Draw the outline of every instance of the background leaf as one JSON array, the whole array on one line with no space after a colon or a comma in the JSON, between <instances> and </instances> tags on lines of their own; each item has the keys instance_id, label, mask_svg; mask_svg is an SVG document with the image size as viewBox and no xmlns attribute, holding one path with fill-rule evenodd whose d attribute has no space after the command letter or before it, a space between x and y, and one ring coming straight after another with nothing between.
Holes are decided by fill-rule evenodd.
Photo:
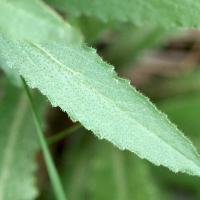
<instances>
[{"instance_id":1,"label":"background leaf","mask_svg":"<svg viewBox=\"0 0 200 200\"><path fill-rule=\"evenodd\" d=\"M23 90L17 89L6 82L4 82L5 87L1 94L4 93L0 101L0 161L0 199L11 200L33 199L37 196L38 192L36 188L36 182L34 174L36 167L35 158L35 154L39 147L35 128L28 100ZM39 107L41 114L44 109L45 102L43 97L37 93L36 98L36 102Z\"/></svg>"},{"instance_id":2,"label":"background leaf","mask_svg":"<svg viewBox=\"0 0 200 200\"><path fill-rule=\"evenodd\" d=\"M159 186L156 183L153 176L151 176L150 167L147 162L144 162L135 156L131 152L125 151L121 151L106 141L99 140L93 136L88 132L83 133L79 133L70 138L70 144L66 143L69 149L64 152L61 159L62 163L60 168L62 180L67 192L69 200L72 199L77 200L81 199L96 200L108 199L125 200L131 199L144 200L144 199L151 200L161 199L161 194ZM161 189L162 193L162 199L168 199Z\"/></svg>"},{"instance_id":3,"label":"background leaf","mask_svg":"<svg viewBox=\"0 0 200 200\"><path fill-rule=\"evenodd\" d=\"M94 50L83 45L68 45L63 42L55 42L47 43L41 46L22 42L14 42L1 35L0 40L1 47L0 50L0 56L8 66L16 68L19 73L23 75L28 84L32 87L37 87L44 94L48 97L53 106L59 105L61 109L67 112L73 121L80 121L83 126L92 131L100 138L105 138L121 149L127 149L135 153L142 158L146 158L157 165L163 165L176 172L180 171L193 175L200 175L200 159L190 141L184 137L182 133L172 124L168 121L167 117L158 111L148 100L148 99L139 93L130 85L128 80L118 78L112 67L102 61L97 55Z\"/></svg>"},{"instance_id":4,"label":"background leaf","mask_svg":"<svg viewBox=\"0 0 200 200\"><path fill-rule=\"evenodd\" d=\"M39 0L28 0L30 1L22 0L17 1L13 0L1 0L0 5L0 31L5 33L13 37L13 38L22 39L38 42L62 38L69 42L74 42L80 40L80 35L55 12L52 10L41 1Z\"/></svg>"},{"instance_id":5,"label":"background leaf","mask_svg":"<svg viewBox=\"0 0 200 200\"><path fill-rule=\"evenodd\" d=\"M90 16L94 16L99 18L105 21L113 20L124 21L130 21L138 25L150 24L159 25L165 27L181 26L186 27L195 27L200 28L200 24L198 20L199 16L200 2L193 0L183 0L185 1L177 0L173 1L165 0L161 1L157 0L145 1L147 0L123 0L125 1L117 0L100 0L82 0L80 4L79 0L44 0L49 4L61 10L77 16L82 14Z\"/></svg>"},{"instance_id":6,"label":"background leaf","mask_svg":"<svg viewBox=\"0 0 200 200\"><path fill-rule=\"evenodd\" d=\"M182 130L194 141L194 144L198 151L200 150L200 138L199 134L200 126L199 122L200 116L200 97L199 93L195 92L196 93L191 93L186 95L182 95L178 97L171 98L161 101L157 102L157 106L167 114L171 120L173 120L177 125Z\"/></svg>"},{"instance_id":7,"label":"background leaf","mask_svg":"<svg viewBox=\"0 0 200 200\"><path fill-rule=\"evenodd\" d=\"M200 150L200 137L199 133L200 127L199 121L200 117L200 96L198 91L194 92L193 93L191 89L189 94L182 94L177 97L173 97L158 101L157 106L168 115L170 119L174 121L180 129L184 131L187 135L189 137L194 141L194 144L198 151ZM185 174L174 174L161 167L159 168L152 168L153 175L159 182L161 187L165 187L168 192L173 194L172 199L178 199L178 194L183 197L187 199L191 199L198 200L200 197L200 193L199 189L200 185L200 181L198 177L192 177Z\"/></svg>"}]
</instances>

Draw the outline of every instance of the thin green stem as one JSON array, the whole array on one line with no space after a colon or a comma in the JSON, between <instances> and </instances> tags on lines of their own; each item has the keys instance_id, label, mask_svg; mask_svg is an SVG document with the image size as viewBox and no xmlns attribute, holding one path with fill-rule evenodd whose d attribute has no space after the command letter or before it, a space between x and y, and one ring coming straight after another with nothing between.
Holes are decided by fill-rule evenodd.
<instances>
[{"instance_id":1,"label":"thin green stem","mask_svg":"<svg viewBox=\"0 0 200 200\"><path fill-rule=\"evenodd\" d=\"M74 132L82 127L81 124L77 123L79 124L75 124L61 132L56 134L56 135L51 136L47 138L48 145L49 144L51 144L63 139L64 138L70 134Z\"/></svg>"},{"instance_id":2,"label":"thin green stem","mask_svg":"<svg viewBox=\"0 0 200 200\"><path fill-rule=\"evenodd\" d=\"M27 85L23 78L22 79L23 83L27 94L31 105L33 116L37 130L39 140L43 153L49 175L54 192L57 199L58 200L67 200L66 196L61 183L58 173L55 166L46 142L39 119L36 108L33 101L31 94Z\"/></svg>"}]
</instances>

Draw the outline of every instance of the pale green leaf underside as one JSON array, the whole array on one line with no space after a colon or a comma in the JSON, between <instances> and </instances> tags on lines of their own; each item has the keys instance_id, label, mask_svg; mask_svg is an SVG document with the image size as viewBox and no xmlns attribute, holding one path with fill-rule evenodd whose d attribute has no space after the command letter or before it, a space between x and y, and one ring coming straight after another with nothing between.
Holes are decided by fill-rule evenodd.
<instances>
[{"instance_id":1,"label":"pale green leaf underside","mask_svg":"<svg viewBox=\"0 0 200 200\"><path fill-rule=\"evenodd\" d=\"M0 199L3 200L29 200L33 199L37 196L38 192L35 185L34 171L36 168L36 164L34 160L35 154L39 147L36 134L35 133L35 126L32 117L27 96L24 92L6 83L6 87L4 89L3 96L0 100Z\"/></svg>"},{"instance_id":2,"label":"pale green leaf underside","mask_svg":"<svg viewBox=\"0 0 200 200\"><path fill-rule=\"evenodd\" d=\"M139 156L147 159L157 165L162 165L166 166L175 172L180 171L195 175L200 175L200 159L191 143L168 120L165 115L161 114L147 99L139 93L130 85L128 81L117 77L112 67L101 60L94 50L84 46L85 45L69 46L62 42L54 42L48 43L42 46L20 42L12 42L2 35L0 35L0 57L6 62L8 66L16 68L19 73L25 78L30 87L35 87L48 97L53 106L58 106L69 114L73 121L80 121L83 126L92 131L100 138L105 138L121 149L127 149L134 152Z\"/></svg>"},{"instance_id":3,"label":"pale green leaf underside","mask_svg":"<svg viewBox=\"0 0 200 200\"><path fill-rule=\"evenodd\" d=\"M141 25L146 23L150 23L160 25L166 27L172 26L176 25L186 27L196 27L200 28L200 24L199 20L200 14L200 2L195 0L140 0L108 0L110 1L104 0L80 0L44 0L49 4L61 10L67 11L73 15L78 15L83 14L91 16L95 16L105 21L112 20L126 21L130 21L136 24Z\"/></svg>"},{"instance_id":4,"label":"pale green leaf underside","mask_svg":"<svg viewBox=\"0 0 200 200\"><path fill-rule=\"evenodd\" d=\"M80 37L72 27L68 24L58 15L41 1L39 0L28 0L30 1L24 0L0 0L0 31L1 31L15 38L28 40L36 42L47 41L53 39L57 39L61 38L66 40L70 42L75 41L80 39Z\"/></svg>"}]
</instances>

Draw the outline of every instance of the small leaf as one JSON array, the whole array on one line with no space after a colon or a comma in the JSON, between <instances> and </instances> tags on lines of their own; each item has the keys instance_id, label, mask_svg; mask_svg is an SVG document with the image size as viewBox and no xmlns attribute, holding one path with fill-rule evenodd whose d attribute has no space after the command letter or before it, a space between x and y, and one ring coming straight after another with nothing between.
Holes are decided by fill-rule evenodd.
<instances>
[{"instance_id":1,"label":"small leaf","mask_svg":"<svg viewBox=\"0 0 200 200\"><path fill-rule=\"evenodd\" d=\"M199 1L193 0L156 0L146 1L148 0L108 0L110 1L104 0L82 0L80 4L80 0L44 0L49 4L63 11L65 11L73 15L80 15L82 14L90 16L94 16L99 18L105 21L113 20L124 21L130 21L136 24L140 25L149 24L150 23L156 25L156 24L165 27L181 26L182 27L195 27L200 28L200 23L198 19L200 16L199 9L200 11L200 5Z\"/></svg>"},{"instance_id":2,"label":"small leaf","mask_svg":"<svg viewBox=\"0 0 200 200\"><path fill-rule=\"evenodd\" d=\"M35 125L33 121L29 104L26 93L21 90L14 87L9 84L4 80L5 91L3 91L3 95L0 101L0 162L0 200L12 200L33 199L37 196L38 192L36 188L35 184L34 172L36 168L36 164L34 160L35 154L39 147L36 133ZM36 95L37 97L36 101L42 111L45 102L40 96Z\"/></svg>"},{"instance_id":3,"label":"small leaf","mask_svg":"<svg viewBox=\"0 0 200 200\"><path fill-rule=\"evenodd\" d=\"M84 45L68 45L63 42L52 42L42 45L38 45L21 42L14 42L1 35L0 38L0 56L8 66L16 68L18 72L22 75L30 86L38 88L41 92L47 96L53 106L60 106L61 109L67 112L73 121L80 121L83 126L89 130L91 130L100 138L105 138L121 149L127 149L135 153L142 158L146 158L150 161L157 165L163 165L176 172L180 171L193 175L200 175L200 158L190 141L172 124L169 121L165 115L159 112L149 100L134 89L127 80L119 78L115 73L113 67L104 62L96 53L94 49L89 48Z\"/></svg>"},{"instance_id":4,"label":"small leaf","mask_svg":"<svg viewBox=\"0 0 200 200\"><path fill-rule=\"evenodd\" d=\"M14 38L21 39L25 39L34 42L48 41L49 40L62 38L69 42L74 42L80 40L80 35L68 24L58 15L41 1L39 0L28 0L30 1L24 0L0 0L0 31L4 32Z\"/></svg>"}]
</instances>

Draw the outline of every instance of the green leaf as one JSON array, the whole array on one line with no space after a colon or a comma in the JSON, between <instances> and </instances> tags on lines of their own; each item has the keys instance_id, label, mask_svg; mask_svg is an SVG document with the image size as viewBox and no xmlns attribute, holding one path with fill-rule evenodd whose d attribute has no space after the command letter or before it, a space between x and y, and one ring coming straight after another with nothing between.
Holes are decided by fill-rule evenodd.
<instances>
[{"instance_id":1,"label":"green leaf","mask_svg":"<svg viewBox=\"0 0 200 200\"><path fill-rule=\"evenodd\" d=\"M199 135L200 125L199 121L200 117L200 96L199 92L195 92L197 93L186 95L182 95L178 97L172 97L165 100L159 101L157 104L158 108L162 110L168 115L170 119L174 121L180 129L184 131L190 138L194 140L194 144L197 149L200 150L200 133Z\"/></svg>"},{"instance_id":2,"label":"green leaf","mask_svg":"<svg viewBox=\"0 0 200 200\"><path fill-rule=\"evenodd\" d=\"M128 151L121 151L106 141L99 140L88 132L83 136L80 132L70 140L71 142L70 149L68 148L62 157L63 159L61 166L61 172L60 172L63 182L63 184L66 188L69 199L77 200L81 199L94 200L110 199L121 200L137 199L138 200L154 200L159 199L161 193L158 190L159 186L155 182L150 172L149 163L143 161ZM162 192L162 199L167 199L166 196ZM76 144L81 139L80 143Z\"/></svg>"},{"instance_id":3,"label":"green leaf","mask_svg":"<svg viewBox=\"0 0 200 200\"><path fill-rule=\"evenodd\" d=\"M95 16L105 21L113 20L126 21L130 21L138 25L142 25L150 23L155 25L156 24L165 27L181 26L186 27L195 27L200 28L199 15L200 5L199 1L191 0L176 0L172 1L166 0L153 0L149 1L143 0L109 0L111 1L103 0L82 0L80 4L80 0L44 0L49 4L59 9L67 12L73 15L80 15L82 14L90 16Z\"/></svg>"},{"instance_id":4,"label":"green leaf","mask_svg":"<svg viewBox=\"0 0 200 200\"><path fill-rule=\"evenodd\" d=\"M90 192L92 185L90 185L91 170L91 165L92 159L94 154L93 147L94 142L92 141L93 137L89 134L88 133L84 134L85 130L81 130L83 131L79 131L77 135L71 139L71 144L69 148L65 148L65 152L63 154L62 159L63 157L62 162L60 166L60 173L63 185L66 190L69 199L77 200L84 199L91 200L90 195L91 197ZM107 198L109 199L108 195Z\"/></svg>"},{"instance_id":5,"label":"green leaf","mask_svg":"<svg viewBox=\"0 0 200 200\"><path fill-rule=\"evenodd\" d=\"M151 176L149 168L148 163L144 162L131 154L130 152L125 151L123 152L112 146L108 142L104 141L96 141L93 150L96 153L92 161L92 169L90 169L91 177L91 191L92 199L96 200L107 199L108 196L109 199L122 200L127 200L131 199L144 200L144 199L149 200L164 199L164 195L162 198L159 198L158 186L155 184L155 180Z\"/></svg>"},{"instance_id":6,"label":"green leaf","mask_svg":"<svg viewBox=\"0 0 200 200\"><path fill-rule=\"evenodd\" d=\"M25 39L31 41L38 42L61 38L67 40L65 41L74 42L80 40L80 37L77 32L58 15L41 1L39 0L28 0L30 1L22 0L1 0L0 5L0 31L4 32L14 38L21 39Z\"/></svg>"},{"instance_id":7,"label":"green leaf","mask_svg":"<svg viewBox=\"0 0 200 200\"><path fill-rule=\"evenodd\" d=\"M36 169L36 164L34 160L35 154L39 147L34 123L32 117L30 110L29 104L26 93L21 90L16 88L5 82L4 85L6 86L4 91L3 96L0 100L0 161L0 199L5 200L12 200L33 199L37 196L38 192L35 185L36 183L34 172ZM43 112L44 101L40 96L36 95L36 99L37 103Z\"/></svg>"},{"instance_id":8,"label":"green leaf","mask_svg":"<svg viewBox=\"0 0 200 200\"><path fill-rule=\"evenodd\" d=\"M96 53L94 49L89 48L84 45L68 45L63 42L52 42L41 45L30 44L23 42L14 42L1 35L0 38L0 56L8 66L16 68L19 73L24 77L30 87L35 87L48 97L53 106L60 106L61 109L67 112L73 121L79 121L86 129L91 130L100 138L105 138L121 149L126 149L136 153L140 158L145 158L157 165L163 165L176 172L180 171L193 175L200 175L200 160L199 156L189 140L172 124L169 121L165 115L159 112L149 100L134 89L127 80L119 78L114 72L114 68L104 62Z\"/></svg>"}]
</instances>

